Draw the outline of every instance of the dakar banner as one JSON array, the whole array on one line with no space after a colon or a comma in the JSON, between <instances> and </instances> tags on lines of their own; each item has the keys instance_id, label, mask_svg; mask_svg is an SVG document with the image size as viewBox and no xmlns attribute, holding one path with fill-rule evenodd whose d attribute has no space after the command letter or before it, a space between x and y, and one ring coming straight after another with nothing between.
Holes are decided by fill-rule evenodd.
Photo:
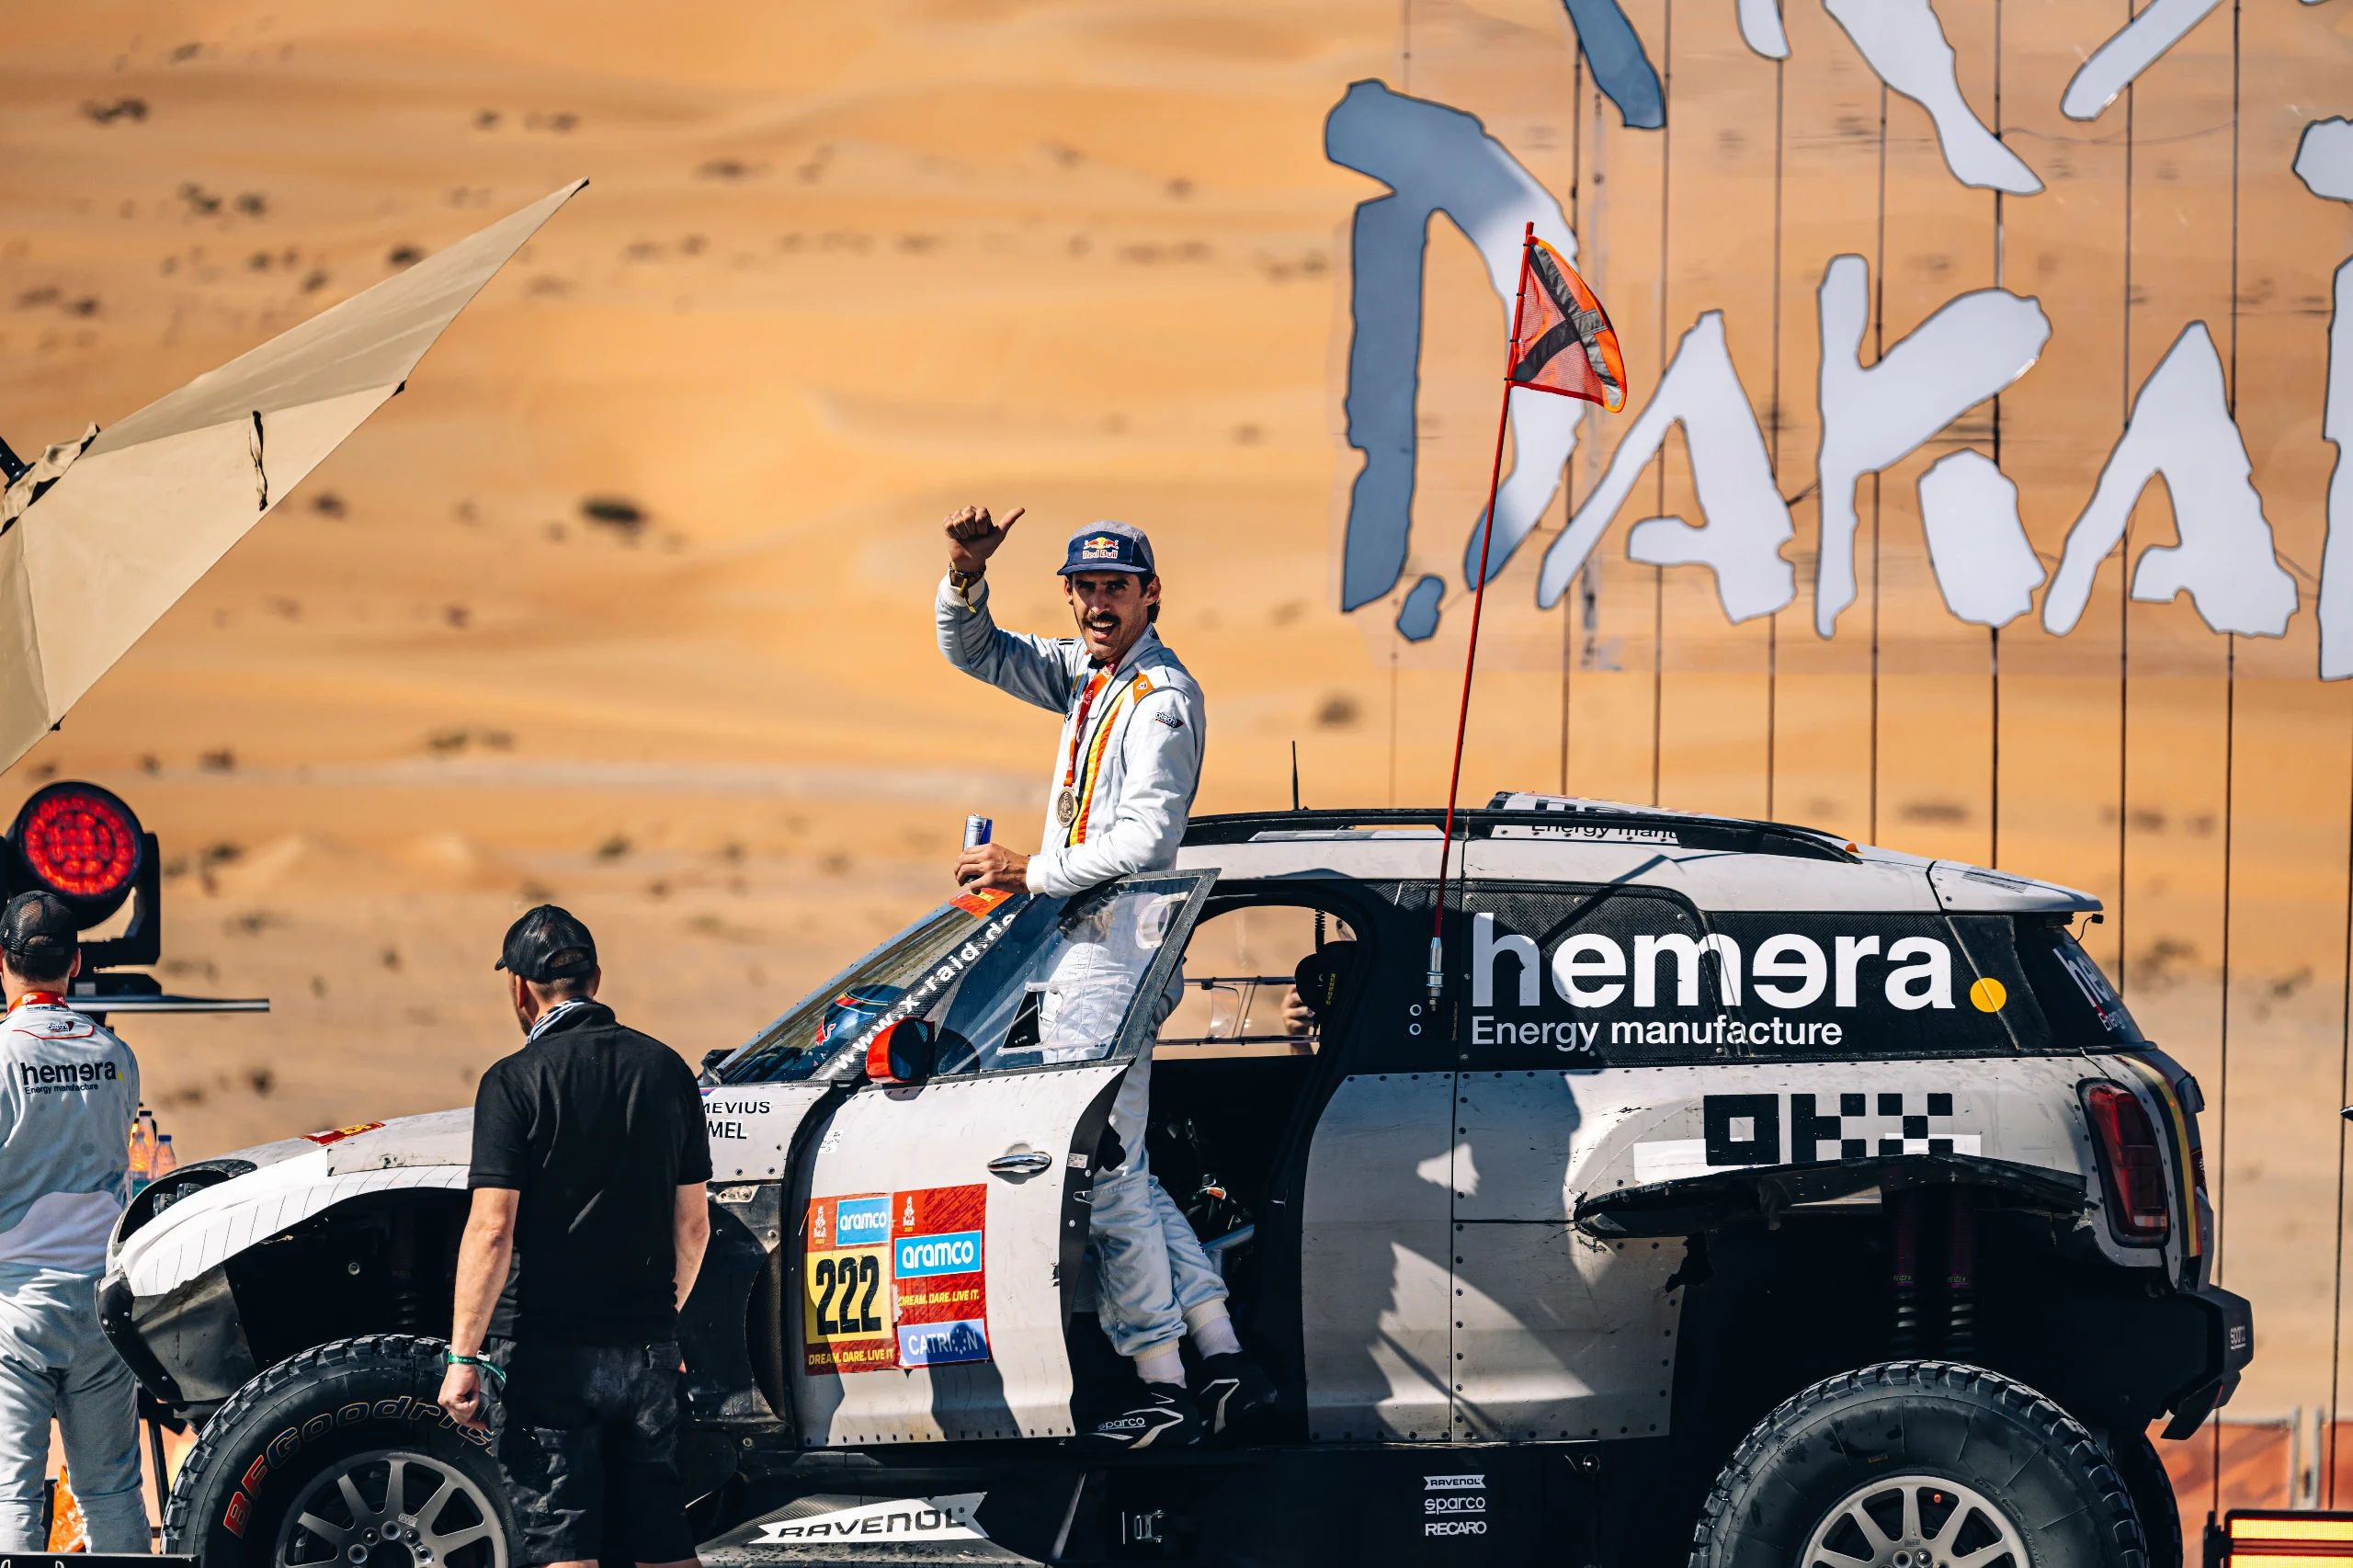
<instances>
[{"instance_id":1,"label":"dakar banner","mask_svg":"<svg viewBox=\"0 0 2353 1568\"><path fill-rule=\"evenodd\" d=\"M1437 517L1421 483L1426 446L1478 418L1424 383L1427 232L1441 217L1475 245L1499 304L1491 335L1501 358L1525 226L1593 280L1630 342L1633 403L1615 421L1572 399L1516 396L1487 569L1490 581L1529 549L1536 606L1559 607L1622 515L1628 562L1704 569L1723 619L1739 624L1800 605L1815 637L1852 633L1859 596L1878 599L1890 506L1916 529L1937 605L1957 622L2000 629L2030 615L2053 638L2082 626L2100 562L2123 549L2133 601L2187 600L2209 632L2275 640L2308 616L2319 677L2353 676L2353 481L2333 452L2353 427L2353 269L2338 267L2326 295L2294 300L2292 333L2266 332L2266 349L2308 372L2248 385L2249 397L2302 397L2289 420L2311 449L2290 471L2258 476L2247 426L2269 448L2287 409L2240 406L2244 316L2283 314L2267 232L2297 204L2353 202L2353 102L2278 105L2209 40L2184 45L2219 0L2159 0L2131 15L2076 6L2002 25L2000 6L1879 0L1795 0L1787 21L1772 0L1664 9L1658 59L1616 0L1568 0L1579 103L1557 103L1532 136L1540 159L1459 104L1373 79L1348 86L1324 127L1327 157L1386 187L1357 207L1343 403L1349 447L1339 598L1349 612L1392 598L1397 632L1412 642L1433 635L1453 575L1472 585L1484 505ZM2086 355L2131 377L2063 456L2018 412L2052 357ZM1678 251L1665 176L1677 133L1732 202ZM1752 71L1727 102L1728 51L1779 68L1802 50L1835 55L1849 101L1787 97L1780 70ZM2154 74L2211 115L2191 129L2164 109L2163 142L2127 147L2138 83ZM1463 540L1460 570L1408 572L1419 528ZM1824 148L1870 154L1862 188L1824 190ZM2234 114L2249 86L2263 94L2266 131L2250 142ZM1661 454L1679 426L1689 474L1670 498ZM2227 211L2191 210L2182 198L2209 176L2223 185ZM2167 531L2136 508L2154 487L2171 502ZM2208 298L2181 297L2220 263L2229 275ZM2045 32L2057 28L2071 73L2053 74ZM1540 520L1566 494L1563 525L1538 539ZM1461 49L1433 74L1475 76Z\"/></svg>"}]
</instances>

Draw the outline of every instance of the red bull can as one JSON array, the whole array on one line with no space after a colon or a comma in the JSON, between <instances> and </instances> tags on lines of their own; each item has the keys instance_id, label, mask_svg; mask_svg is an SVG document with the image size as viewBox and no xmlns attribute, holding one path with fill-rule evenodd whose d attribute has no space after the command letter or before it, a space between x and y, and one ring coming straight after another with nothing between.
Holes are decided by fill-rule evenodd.
<instances>
[{"instance_id":1,"label":"red bull can","mask_svg":"<svg viewBox=\"0 0 2353 1568\"><path fill-rule=\"evenodd\" d=\"M993 819L987 816L976 815L968 815L965 821L962 846L966 851L991 842L993 829Z\"/></svg>"}]
</instances>

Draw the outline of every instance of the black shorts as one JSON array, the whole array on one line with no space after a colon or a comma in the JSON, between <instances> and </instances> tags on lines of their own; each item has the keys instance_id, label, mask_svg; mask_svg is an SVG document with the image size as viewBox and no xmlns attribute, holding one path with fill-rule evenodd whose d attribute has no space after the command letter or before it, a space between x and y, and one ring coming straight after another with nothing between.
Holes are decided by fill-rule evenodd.
<instances>
[{"instance_id":1,"label":"black shorts","mask_svg":"<svg viewBox=\"0 0 2353 1568\"><path fill-rule=\"evenodd\" d=\"M679 1350L675 1343L604 1346L491 1338L483 1353L506 1374L503 1389L492 1382L494 1447L522 1536L514 1560L518 1568L602 1557L647 1563L675 1562L696 1555L677 1467Z\"/></svg>"}]
</instances>

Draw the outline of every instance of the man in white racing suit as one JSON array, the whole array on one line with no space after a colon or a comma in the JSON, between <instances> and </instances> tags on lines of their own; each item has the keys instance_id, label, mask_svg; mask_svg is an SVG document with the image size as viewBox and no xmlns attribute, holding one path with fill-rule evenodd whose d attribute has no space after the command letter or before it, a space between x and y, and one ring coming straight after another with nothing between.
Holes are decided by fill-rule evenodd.
<instances>
[{"instance_id":1,"label":"man in white racing suit","mask_svg":"<svg viewBox=\"0 0 2353 1568\"><path fill-rule=\"evenodd\" d=\"M1060 573L1079 635L1054 640L1001 631L990 616L985 566L1021 514L995 524L986 509L968 506L947 520L949 569L936 596L938 644L952 665L1014 696L1063 715L1040 850L1026 857L995 842L965 851L955 870L963 885L1066 898L1118 876L1174 867L1198 784L1204 744L1200 688L1154 630L1162 593L1151 543L1142 530L1120 522L1097 523L1071 536ZM1122 1161L1098 1176L1093 1190L1090 1247L1096 1257L1098 1316L1116 1350L1134 1362L1144 1390L1089 1428L1091 1440L1128 1447L1188 1445L1272 1398L1271 1385L1242 1351L1228 1313L1225 1287L1184 1217L1150 1172L1146 1157L1150 1050L1132 1063L1109 1116ZM1108 1029L1098 1015L1115 999L1121 1013L1135 977L1093 971L1118 961L1081 936L1056 967L1040 1018L1043 1037ZM1201 1358L1199 1387L1189 1390L1177 1346L1188 1333Z\"/></svg>"},{"instance_id":2,"label":"man in white racing suit","mask_svg":"<svg viewBox=\"0 0 2353 1568\"><path fill-rule=\"evenodd\" d=\"M109 1236L129 1198L129 1134L140 1103L138 1064L122 1041L63 1003L63 993L80 967L77 918L63 901L49 893L20 893L0 914L0 984L8 1010L0 1028L0 1553L42 1551L43 1487L52 1417L61 1429L65 1464L94 1553L147 1553L152 1548L142 1494L132 1375L100 1331L97 1295Z\"/></svg>"}]
</instances>

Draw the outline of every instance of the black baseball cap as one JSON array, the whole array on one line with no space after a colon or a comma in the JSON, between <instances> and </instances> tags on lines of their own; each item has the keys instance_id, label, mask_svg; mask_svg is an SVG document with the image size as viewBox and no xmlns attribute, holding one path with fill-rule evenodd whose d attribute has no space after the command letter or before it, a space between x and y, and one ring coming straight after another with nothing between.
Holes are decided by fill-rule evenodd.
<instances>
[{"instance_id":1,"label":"black baseball cap","mask_svg":"<svg viewBox=\"0 0 2353 1568\"><path fill-rule=\"evenodd\" d=\"M19 972L46 977L61 973L70 967L78 949L80 923L69 905L59 896L46 892L27 892L13 896L0 913L0 951L5 951Z\"/></svg>"},{"instance_id":2,"label":"black baseball cap","mask_svg":"<svg viewBox=\"0 0 2353 1568\"><path fill-rule=\"evenodd\" d=\"M1064 576L1086 572L1123 572L1148 577L1156 574L1153 547L1143 530L1127 523L1108 520L1096 523L1075 532L1068 541L1065 563L1057 573Z\"/></svg>"},{"instance_id":3,"label":"black baseball cap","mask_svg":"<svg viewBox=\"0 0 2353 1568\"><path fill-rule=\"evenodd\" d=\"M494 966L529 981L541 983L586 977L598 968L594 939L586 926L569 912L552 904L541 904L526 913L510 926L505 937L501 958Z\"/></svg>"}]
</instances>

